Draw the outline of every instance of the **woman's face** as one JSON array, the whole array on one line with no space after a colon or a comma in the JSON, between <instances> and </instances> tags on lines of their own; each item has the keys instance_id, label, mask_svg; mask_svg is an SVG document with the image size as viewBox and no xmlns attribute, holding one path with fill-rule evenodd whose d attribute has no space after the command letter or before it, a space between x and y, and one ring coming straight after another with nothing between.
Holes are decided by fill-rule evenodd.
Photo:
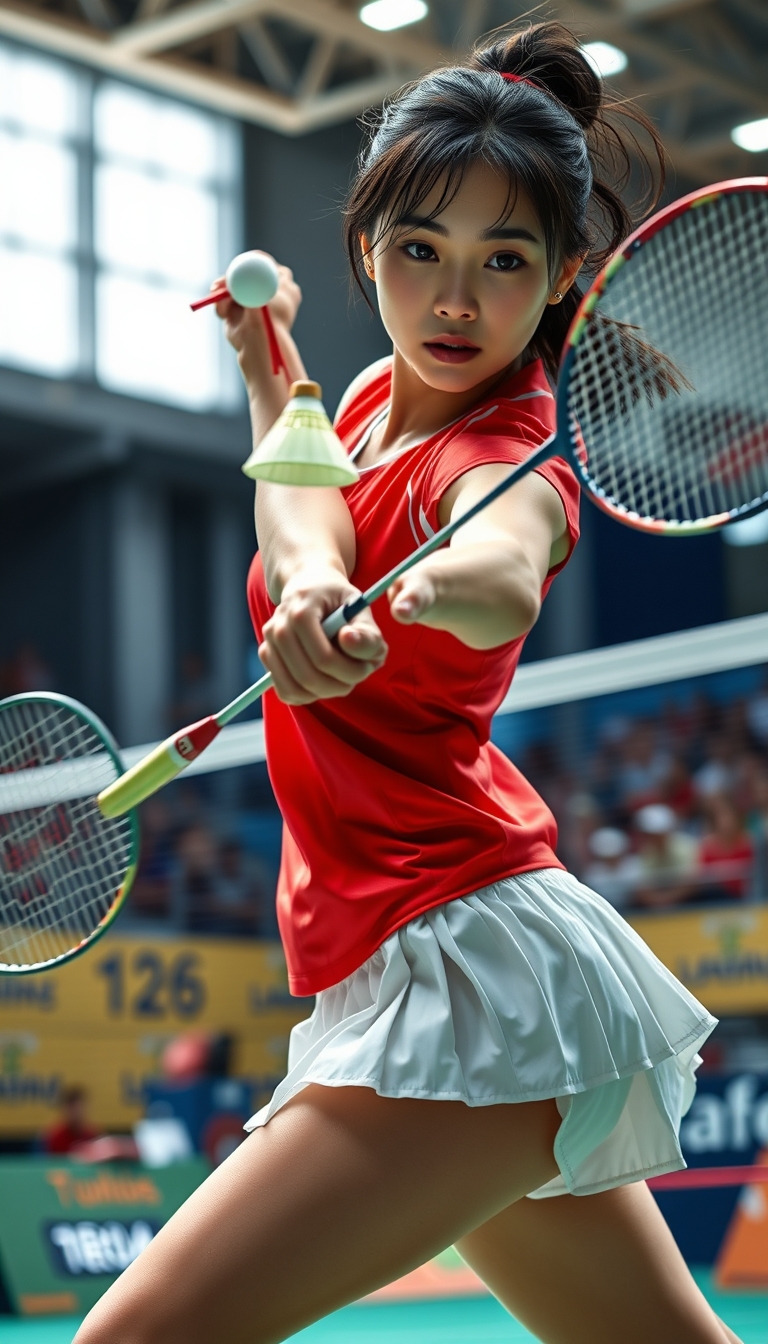
<instances>
[{"instance_id":1,"label":"woman's face","mask_svg":"<svg viewBox=\"0 0 768 1344\"><path fill-rule=\"evenodd\" d=\"M376 282L381 317L395 347L424 382L432 388L456 393L468 390L514 364L533 337L547 302L554 301L554 291L565 292L578 270L578 263L565 268L555 284L549 281L544 233L527 195L519 189L507 215L509 182L486 164L478 163L469 168L454 199L434 218L429 217L441 197L441 182L412 215L400 219L391 233L366 257L366 267Z\"/></svg>"}]
</instances>

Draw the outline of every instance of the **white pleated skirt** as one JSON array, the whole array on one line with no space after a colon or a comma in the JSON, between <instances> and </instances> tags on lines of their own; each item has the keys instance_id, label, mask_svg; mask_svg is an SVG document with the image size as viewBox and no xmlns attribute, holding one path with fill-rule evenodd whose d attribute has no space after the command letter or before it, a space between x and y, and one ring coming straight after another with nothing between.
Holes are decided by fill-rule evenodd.
<instances>
[{"instance_id":1,"label":"white pleated skirt","mask_svg":"<svg viewBox=\"0 0 768 1344\"><path fill-rule=\"evenodd\" d=\"M553 1149L560 1174L530 1195L587 1194L685 1167L679 1143L679 1123L693 1100L699 1048L718 1023L651 951L608 902L562 870L546 868L511 877L427 911L399 929L352 975L318 995L313 1014L291 1032L287 1075L268 1104L245 1124L249 1131L266 1124L283 1105L308 1085L372 1087L380 1096L460 1101L474 1107L555 1098L562 1120Z\"/></svg>"}]
</instances>

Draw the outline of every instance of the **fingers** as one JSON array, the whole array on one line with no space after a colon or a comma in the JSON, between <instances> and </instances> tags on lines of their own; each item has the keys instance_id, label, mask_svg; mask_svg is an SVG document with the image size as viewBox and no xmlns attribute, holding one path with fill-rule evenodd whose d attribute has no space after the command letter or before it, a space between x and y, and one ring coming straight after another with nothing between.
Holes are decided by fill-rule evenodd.
<instances>
[{"instance_id":1,"label":"fingers","mask_svg":"<svg viewBox=\"0 0 768 1344\"><path fill-rule=\"evenodd\" d=\"M303 611L298 604L290 604L288 610L278 608L263 630L264 639L259 651L260 659L272 676L279 698L289 704L306 704L318 699L334 698L349 694L354 687L381 667L386 657L387 646L371 617L358 630L348 627L340 632L339 647L335 647L323 633L317 611L307 606Z\"/></svg>"},{"instance_id":2,"label":"fingers","mask_svg":"<svg viewBox=\"0 0 768 1344\"><path fill-rule=\"evenodd\" d=\"M387 593L393 618L402 624L412 624L424 618L435 604L437 596L434 583L427 573L416 568L392 583Z\"/></svg>"}]
</instances>

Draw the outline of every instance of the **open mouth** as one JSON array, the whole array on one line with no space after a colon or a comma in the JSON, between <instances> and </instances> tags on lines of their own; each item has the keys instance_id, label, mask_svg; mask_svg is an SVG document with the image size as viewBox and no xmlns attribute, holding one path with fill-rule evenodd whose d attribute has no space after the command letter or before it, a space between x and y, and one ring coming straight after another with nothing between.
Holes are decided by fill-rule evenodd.
<instances>
[{"instance_id":1,"label":"open mouth","mask_svg":"<svg viewBox=\"0 0 768 1344\"><path fill-rule=\"evenodd\" d=\"M450 363L464 363L469 361L480 353L480 348L460 337L454 338L446 337L423 343L432 356L441 362Z\"/></svg>"}]
</instances>

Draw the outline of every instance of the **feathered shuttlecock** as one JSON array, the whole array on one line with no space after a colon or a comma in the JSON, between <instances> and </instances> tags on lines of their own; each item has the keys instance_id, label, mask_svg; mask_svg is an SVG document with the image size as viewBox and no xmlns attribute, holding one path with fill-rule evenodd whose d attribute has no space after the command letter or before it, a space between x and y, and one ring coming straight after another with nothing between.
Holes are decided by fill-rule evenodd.
<instances>
[{"instance_id":1,"label":"feathered shuttlecock","mask_svg":"<svg viewBox=\"0 0 768 1344\"><path fill-rule=\"evenodd\" d=\"M282 413L242 467L243 472L251 478L292 485L323 486L345 486L359 480L359 473L348 457L322 405L320 385L309 380L292 383L289 400Z\"/></svg>"}]
</instances>

